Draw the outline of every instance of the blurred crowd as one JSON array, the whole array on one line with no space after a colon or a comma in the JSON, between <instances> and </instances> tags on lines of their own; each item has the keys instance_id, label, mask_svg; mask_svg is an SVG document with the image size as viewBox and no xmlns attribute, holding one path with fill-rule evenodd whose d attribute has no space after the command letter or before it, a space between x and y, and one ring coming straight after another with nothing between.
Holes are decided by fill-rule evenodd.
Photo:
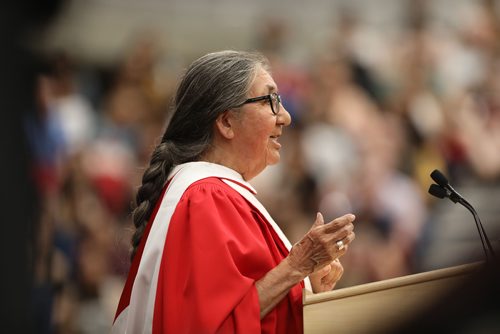
<instances>
[{"instance_id":1,"label":"blurred crowd","mask_svg":"<svg viewBox=\"0 0 500 334\"><path fill-rule=\"evenodd\" d=\"M436 167L446 173L455 184L487 185L497 189L500 185L500 24L492 1L481 2L456 26L442 26L430 20L431 15L415 0L399 30L395 32L372 31L360 22L355 11L341 12L328 40L303 63L290 62L287 56L287 37L293 28L285 21L270 21L256 32L255 44L247 49L261 51L268 57L285 106L294 120L282 137L282 162L269 168L252 182L258 191L258 196L293 243L309 229L318 210L329 220L348 212L356 214L356 240L342 261L346 273L339 284L343 287L421 272L427 237L436 219L436 202L427 193L430 172ZM161 135L169 115L169 105L183 67L195 58L169 61L169 50L161 48L153 35L142 35L132 43L120 62L104 67L79 62L63 50L45 55L46 69L37 80L36 113L26 121L25 127L35 159L32 171L41 200L37 235L34 250L36 313L41 333L108 333L129 265L130 240L133 229L130 215L136 189L151 152Z\"/></svg>"}]
</instances>

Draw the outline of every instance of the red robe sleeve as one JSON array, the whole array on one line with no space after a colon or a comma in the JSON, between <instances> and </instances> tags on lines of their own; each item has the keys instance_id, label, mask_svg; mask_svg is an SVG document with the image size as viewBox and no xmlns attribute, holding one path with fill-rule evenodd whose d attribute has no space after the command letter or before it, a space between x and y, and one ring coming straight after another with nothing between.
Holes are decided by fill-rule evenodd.
<instances>
[{"instance_id":1,"label":"red robe sleeve","mask_svg":"<svg viewBox=\"0 0 500 334\"><path fill-rule=\"evenodd\" d=\"M261 321L259 304L255 281L261 278L288 254L286 249L264 218L238 193L219 179L211 178L196 182L188 188L181 198L171 219L160 266L153 319L153 333L292 333L301 331L301 288L300 284L293 288L285 299Z\"/></svg>"}]
</instances>

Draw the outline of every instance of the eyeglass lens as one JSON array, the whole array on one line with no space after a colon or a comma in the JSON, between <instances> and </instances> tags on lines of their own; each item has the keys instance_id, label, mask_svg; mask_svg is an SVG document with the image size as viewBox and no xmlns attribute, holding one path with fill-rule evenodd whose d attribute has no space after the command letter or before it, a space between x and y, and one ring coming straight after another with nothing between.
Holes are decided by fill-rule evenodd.
<instances>
[{"instance_id":1,"label":"eyeglass lens","mask_svg":"<svg viewBox=\"0 0 500 334\"><path fill-rule=\"evenodd\" d=\"M278 94L274 93L275 94L271 94L271 104L274 114L278 114L279 113L280 103L280 98Z\"/></svg>"}]
</instances>

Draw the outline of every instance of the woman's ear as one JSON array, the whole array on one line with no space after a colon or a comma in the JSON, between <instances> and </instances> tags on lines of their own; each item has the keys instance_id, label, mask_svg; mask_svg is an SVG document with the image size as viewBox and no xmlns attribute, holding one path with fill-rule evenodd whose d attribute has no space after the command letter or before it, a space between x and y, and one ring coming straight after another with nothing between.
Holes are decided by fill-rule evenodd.
<instances>
[{"instance_id":1,"label":"woman's ear","mask_svg":"<svg viewBox=\"0 0 500 334\"><path fill-rule=\"evenodd\" d=\"M215 123L217 129L221 136L227 139L232 139L234 136L234 124L235 120L234 113L233 113L229 111L225 111L218 116Z\"/></svg>"}]
</instances>

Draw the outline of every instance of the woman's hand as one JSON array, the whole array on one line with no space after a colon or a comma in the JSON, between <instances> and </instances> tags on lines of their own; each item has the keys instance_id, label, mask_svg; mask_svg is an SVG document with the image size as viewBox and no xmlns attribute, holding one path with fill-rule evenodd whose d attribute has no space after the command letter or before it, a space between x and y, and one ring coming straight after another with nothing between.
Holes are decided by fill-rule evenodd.
<instances>
[{"instance_id":1,"label":"woman's hand","mask_svg":"<svg viewBox=\"0 0 500 334\"><path fill-rule=\"evenodd\" d=\"M331 263L313 273L309 276L314 293L330 291L333 289L342 276L344 269L338 258Z\"/></svg>"},{"instance_id":2,"label":"woman's hand","mask_svg":"<svg viewBox=\"0 0 500 334\"><path fill-rule=\"evenodd\" d=\"M305 277L326 266L331 265L334 260L344 255L347 250L350 243L355 237L353 230L354 227L352 223L355 219L355 215L349 214L345 215L325 224L322 214L318 213L315 221L313 225L306 235L296 244L292 248L286 260L288 261L291 267L301 273ZM339 241L342 241L339 248Z\"/></svg>"},{"instance_id":3,"label":"woman's hand","mask_svg":"<svg viewBox=\"0 0 500 334\"><path fill-rule=\"evenodd\" d=\"M296 284L312 273L314 292L319 292L331 290L344 271L339 261L334 261L345 253L349 244L355 237L353 230L354 215L350 214L343 216L325 224L322 215L318 213L314 224L305 236L296 244L292 248L288 256L262 278L255 283L259 298L260 312L261 319L268 314L289 291ZM340 245L336 244L341 241Z\"/></svg>"}]
</instances>

